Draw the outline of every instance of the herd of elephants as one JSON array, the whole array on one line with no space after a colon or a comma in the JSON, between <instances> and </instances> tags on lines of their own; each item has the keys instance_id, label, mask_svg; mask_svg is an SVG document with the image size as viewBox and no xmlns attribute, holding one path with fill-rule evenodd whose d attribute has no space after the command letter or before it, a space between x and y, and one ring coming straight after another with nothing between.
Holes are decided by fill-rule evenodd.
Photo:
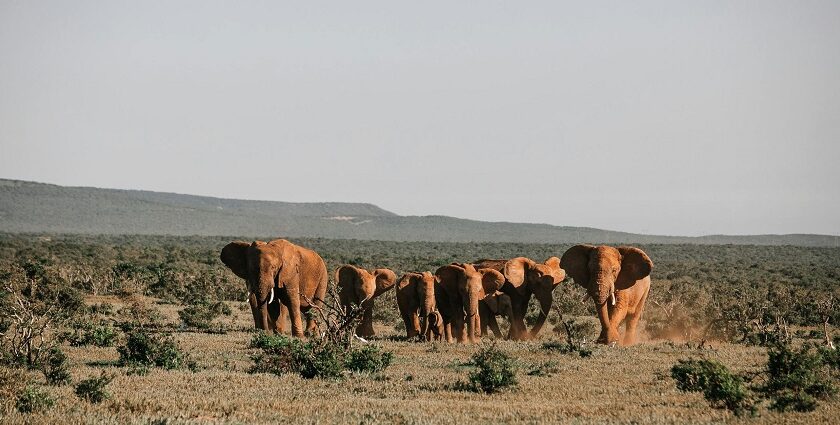
<instances>
[{"instance_id":1,"label":"herd of elephants","mask_svg":"<svg viewBox=\"0 0 840 425\"><path fill-rule=\"evenodd\" d=\"M375 298L395 287L398 306L409 338L466 342L475 342L491 328L496 337L502 337L495 316L504 315L510 323L508 339L523 340L535 337L543 326L551 307L553 290L568 276L585 289L594 302L601 327L599 343L629 345L635 342L637 328L650 288L650 274L654 264L643 251L634 247L595 246L582 244L568 249L560 258L552 257L541 263L522 257L504 260L479 260L472 264L455 263L441 267L435 272L409 272L398 279L393 271L383 268L367 270L350 265L340 266L334 274L342 306L360 306L363 310L362 319L355 332L358 337L374 336L372 321ZM235 274L247 282L250 303L256 328L279 333L285 333L286 319L290 317L292 336L304 337L303 313L325 300L329 278L324 260L316 252L281 239L257 242L233 241L221 250L221 260ZM532 294L540 304L541 311L532 329L528 330L524 318ZM619 341L618 327L624 321L626 326L623 339ZM313 331L316 325L311 314L305 329Z\"/></svg>"}]
</instances>

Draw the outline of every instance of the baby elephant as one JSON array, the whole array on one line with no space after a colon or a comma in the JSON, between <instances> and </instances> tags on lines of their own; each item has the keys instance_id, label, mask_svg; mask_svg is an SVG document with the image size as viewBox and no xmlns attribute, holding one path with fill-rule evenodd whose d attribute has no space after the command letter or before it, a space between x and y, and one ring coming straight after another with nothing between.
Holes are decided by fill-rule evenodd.
<instances>
[{"instance_id":1,"label":"baby elephant","mask_svg":"<svg viewBox=\"0 0 840 425\"><path fill-rule=\"evenodd\" d=\"M361 306L364 310L362 320L356 330L356 335L363 337L370 337L375 335L372 323L374 318L372 312L374 305L374 299L383 293L393 288L396 281L396 276L391 270L382 268L370 271L350 265L345 265L338 268L335 273L335 279L338 286L341 305L347 307L354 305Z\"/></svg>"},{"instance_id":2,"label":"baby elephant","mask_svg":"<svg viewBox=\"0 0 840 425\"><path fill-rule=\"evenodd\" d=\"M445 336L445 327L444 320L440 312L437 310L427 315L428 326L426 335L425 336L427 341L442 341Z\"/></svg>"},{"instance_id":3,"label":"baby elephant","mask_svg":"<svg viewBox=\"0 0 840 425\"><path fill-rule=\"evenodd\" d=\"M495 293L487 296L479 302L479 311L481 331L482 336L488 335L487 328L491 329L496 338L501 338L502 335L495 317L500 315L504 317L511 323L512 317L512 304L510 296L500 291L496 291Z\"/></svg>"}]
</instances>

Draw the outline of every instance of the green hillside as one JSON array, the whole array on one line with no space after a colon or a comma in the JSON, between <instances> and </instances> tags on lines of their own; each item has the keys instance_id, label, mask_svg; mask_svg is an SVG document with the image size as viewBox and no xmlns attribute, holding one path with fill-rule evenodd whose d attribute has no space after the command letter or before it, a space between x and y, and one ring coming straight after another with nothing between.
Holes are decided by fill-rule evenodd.
<instances>
[{"instance_id":1,"label":"green hillside","mask_svg":"<svg viewBox=\"0 0 840 425\"><path fill-rule=\"evenodd\" d=\"M440 216L400 216L370 204L354 203L299 203L239 200L145 191L71 187L4 179L0 179L0 232L27 233L190 235L230 235L244 238L268 235L341 239L448 242L517 242L550 243L600 242L605 243L673 243L840 246L840 237L821 235L782 235L678 237L642 235L589 228L501 222L494 223Z\"/></svg>"}]
</instances>

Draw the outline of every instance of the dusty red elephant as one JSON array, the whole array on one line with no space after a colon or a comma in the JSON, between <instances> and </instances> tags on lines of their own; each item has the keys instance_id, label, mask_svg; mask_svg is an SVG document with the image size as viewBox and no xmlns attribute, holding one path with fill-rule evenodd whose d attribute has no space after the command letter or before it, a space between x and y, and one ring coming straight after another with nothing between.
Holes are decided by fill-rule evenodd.
<instances>
[{"instance_id":1,"label":"dusty red elephant","mask_svg":"<svg viewBox=\"0 0 840 425\"><path fill-rule=\"evenodd\" d=\"M619 247L583 245L576 245L565 252L561 260L563 267L576 283L585 288L594 301L602 328L598 343L615 343L619 340L618 327L626 318L626 324L623 345L630 345L636 342L637 327L642 315L651 284L650 276L653 266L651 259L640 249L633 247Z\"/></svg>"},{"instance_id":2,"label":"dusty red elephant","mask_svg":"<svg viewBox=\"0 0 840 425\"><path fill-rule=\"evenodd\" d=\"M303 337L302 312L311 308L310 301L319 304L323 302L327 290L328 276L324 261L317 253L282 239L277 239L269 242L255 241L251 243L240 241L231 242L222 249L220 256L221 261L239 277L247 281L249 300L256 328L266 330L274 330L279 333L283 333L285 326L285 318L281 311L281 303L286 308L291 319L293 336ZM313 319L309 319L307 326L310 330L314 329L315 323Z\"/></svg>"},{"instance_id":3,"label":"dusty red elephant","mask_svg":"<svg viewBox=\"0 0 840 425\"><path fill-rule=\"evenodd\" d=\"M561 265L561 261L556 257L551 257L541 264L524 257L519 257L508 260L479 260L473 265L477 268L489 268L499 271L504 275L505 281L501 291L510 296L513 309L509 338L521 340L535 337L540 331L549 313L553 299L553 290L564 280L566 275ZM524 319L532 294L538 301L542 309L530 333L527 331Z\"/></svg>"}]
</instances>

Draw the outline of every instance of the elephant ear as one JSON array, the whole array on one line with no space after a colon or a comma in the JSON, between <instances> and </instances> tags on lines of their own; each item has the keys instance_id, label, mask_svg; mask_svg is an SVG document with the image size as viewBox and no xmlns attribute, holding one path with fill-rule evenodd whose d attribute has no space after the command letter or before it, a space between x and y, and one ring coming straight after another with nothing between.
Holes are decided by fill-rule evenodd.
<instances>
[{"instance_id":1,"label":"elephant ear","mask_svg":"<svg viewBox=\"0 0 840 425\"><path fill-rule=\"evenodd\" d=\"M498 271L488 268L478 270L478 273L480 273L482 278L482 286L485 294L493 294L497 291L501 289L505 281L504 275Z\"/></svg>"},{"instance_id":2,"label":"elephant ear","mask_svg":"<svg viewBox=\"0 0 840 425\"><path fill-rule=\"evenodd\" d=\"M560 263L566 274L572 278L578 285L588 289L590 278L588 263L590 254L595 248L593 245L581 244L568 249L560 259Z\"/></svg>"},{"instance_id":3,"label":"elephant ear","mask_svg":"<svg viewBox=\"0 0 840 425\"><path fill-rule=\"evenodd\" d=\"M375 278L376 285L376 289L374 295L376 297L389 290L392 289L396 281L396 276L394 272L389 269L383 268L375 269L373 274Z\"/></svg>"},{"instance_id":4,"label":"elephant ear","mask_svg":"<svg viewBox=\"0 0 840 425\"><path fill-rule=\"evenodd\" d=\"M649 276L653 268L653 264L650 258L640 249L633 247L619 247L618 250L622 256L621 270L616 281L616 289L625 289L635 284L635 282Z\"/></svg>"},{"instance_id":5,"label":"elephant ear","mask_svg":"<svg viewBox=\"0 0 840 425\"><path fill-rule=\"evenodd\" d=\"M526 269L534 267L535 262L525 257L518 257L508 260L505 264L503 270L504 277L515 287L519 287L525 280Z\"/></svg>"},{"instance_id":6,"label":"elephant ear","mask_svg":"<svg viewBox=\"0 0 840 425\"><path fill-rule=\"evenodd\" d=\"M565 270L560 266L561 262L559 258L555 257L551 257L543 263L549 268L551 276L553 277L553 283L555 286L559 284L565 280L566 274Z\"/></svg>"},{"instance_id":7,"label":"elephant ear","mask_svg":"<svg viewBox=\"0 0 840 425\"><path fill-rule=\"evenodd\" d=\"M440 267L435 273L440 286L444 291L436 291L436 296L439 292L443 292L453 295L457 293L457 285L460 280L465 278L465 269L457 265L452 264Z\"/></svg>"},{"instance_id":8,"label":"elephant ear","mask_svg":"<svg viewBox=\"0 0 840 425\"><path fill-rule=\"evenodd\" d=\"M228 244L221 250L220 259L234 274L243 279L247 279L247 249L250 245L249 243L241 241L235 241Z\"/></svg>"},{"instance_id":9,"label":"elephant ear","mask_svg":"<svg viewBox=\"0 0 840 425\"><path fill-rule=\"evenodd\" d=\"M487 306L492 313L497 315L499 310L498 307L498 298L496 294L492 294L488 295L482 300Z\"/></svg>"},{"instance_id":10,"label":"elephant ear","mask_svg":"<svg viewBox=\"0 0 840 425\"><path fill-rule=\"evenodd\" d=\"M423 277L417 273L409 272L400 277L396 284L396 292L412 291L417 285L418 278Z\"/></svg>"},{"instance_id":11,"label":"elephant ear","mask_svg":"<svg viewBox=\"0 0 840 425\"><path fill-rule=\"evenodd\" d=\"M335 279L336 283L342 292L343 291L348 290L353 291L356 283L360 278L360 270L354 266L350 265L345 265L338 268L335 273Z\"/></svg>"}]
</instances>

